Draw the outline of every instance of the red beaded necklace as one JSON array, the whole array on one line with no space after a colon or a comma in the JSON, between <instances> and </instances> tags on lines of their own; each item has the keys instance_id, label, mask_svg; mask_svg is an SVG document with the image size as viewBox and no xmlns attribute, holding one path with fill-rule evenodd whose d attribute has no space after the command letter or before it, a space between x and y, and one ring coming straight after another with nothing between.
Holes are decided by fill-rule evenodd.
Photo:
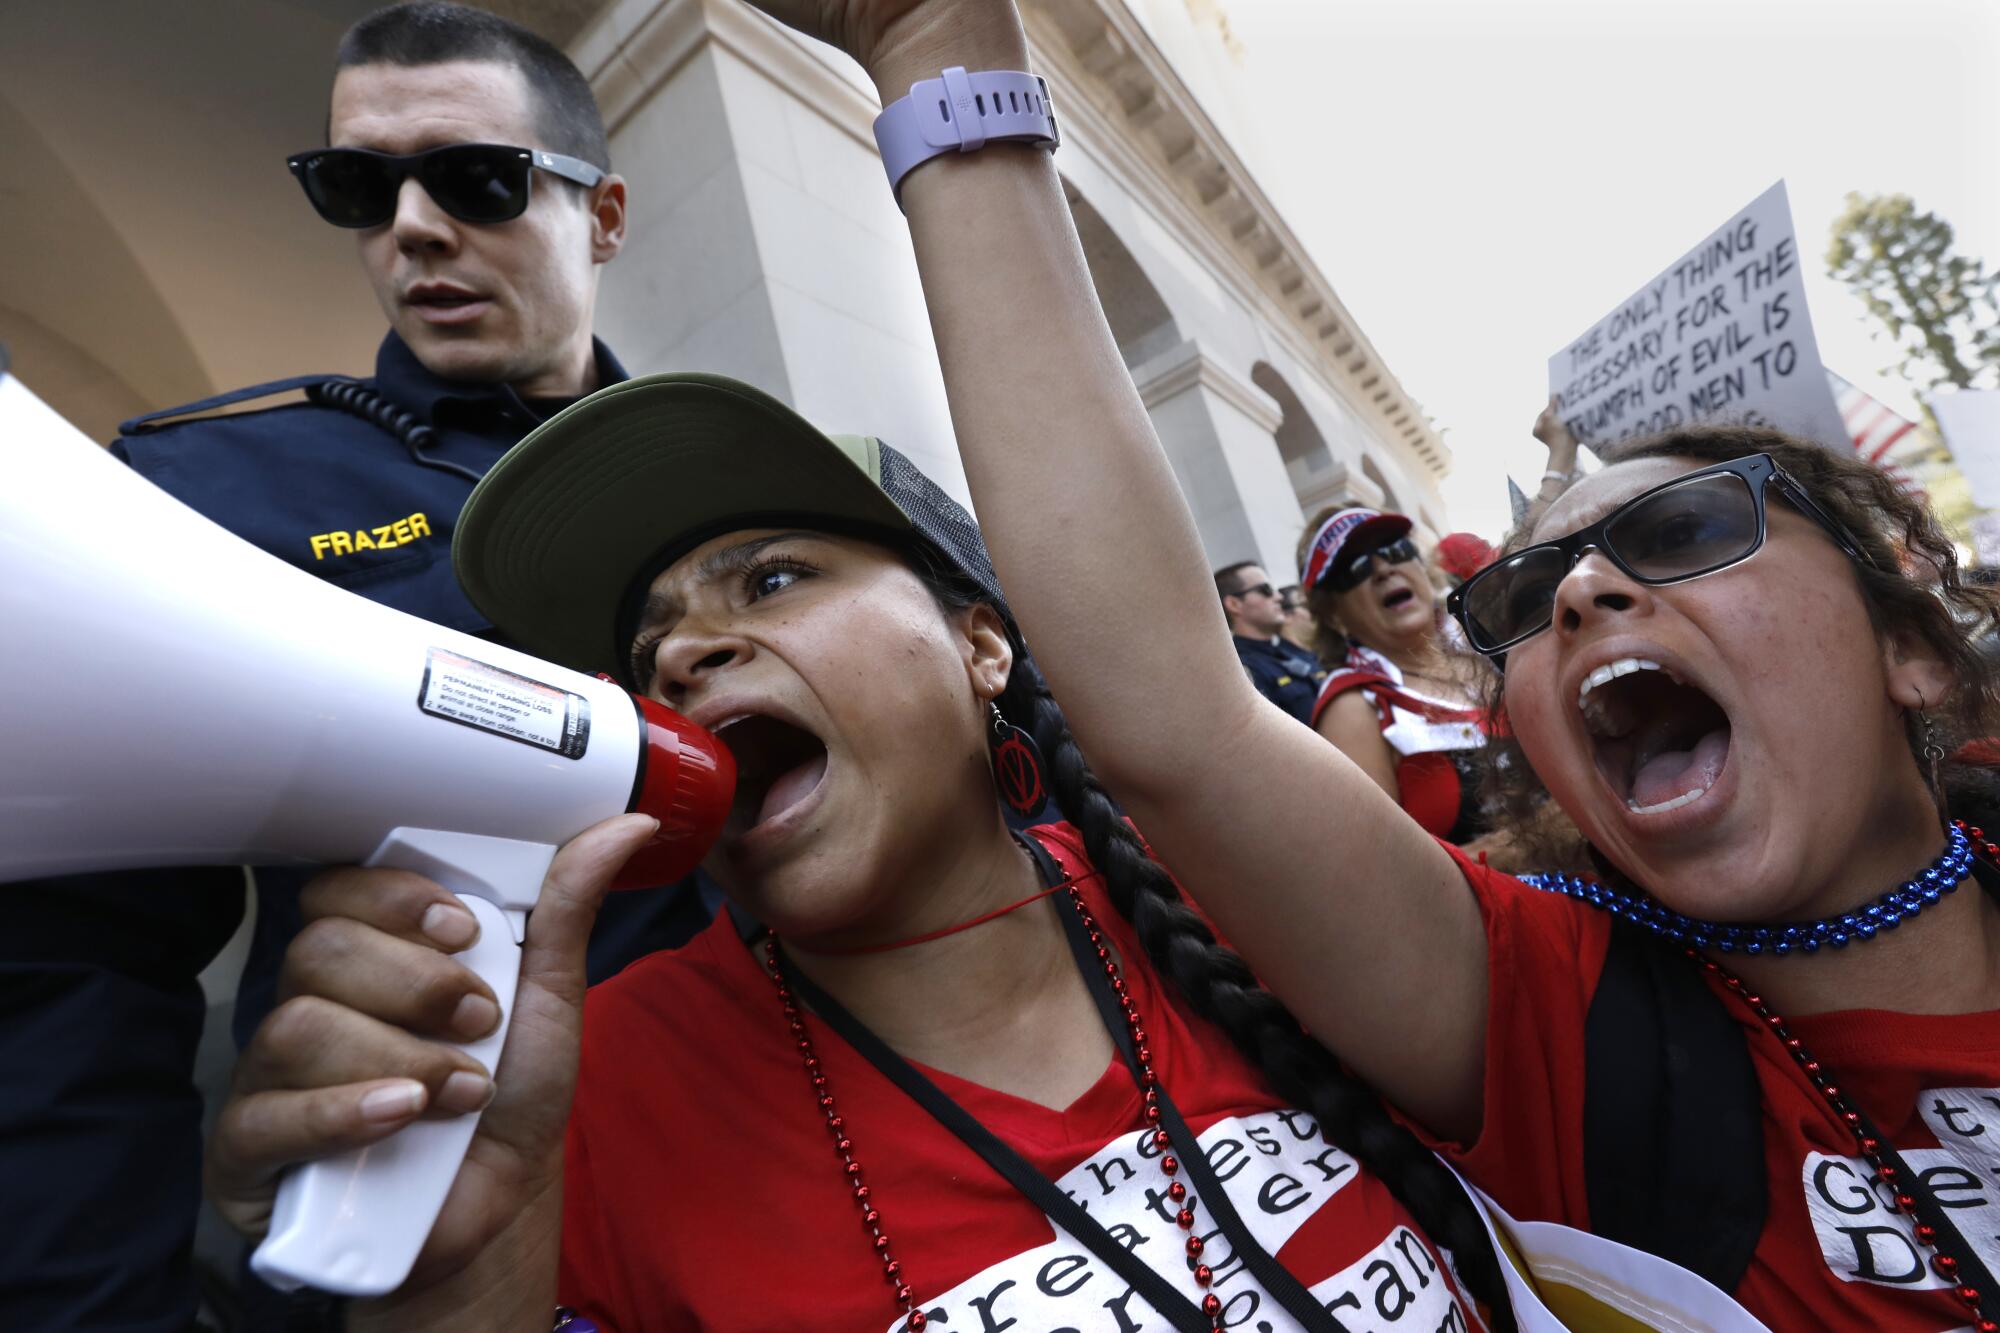
<instances>
[{"instance_id":1,"label":"red beaded necklace","mask_svg":"<svg viewBox=\"0 0 2000 1333\"><path fill-rule=\"evenodd\" d=\"M914 1289L905 1278L860 1165L854 1155L854 1142L837 1107L796 998L784 976L776 935L765 941L765 968L774 983L791 1033L870 1240L904 1321L903 1333L922 1333L928 1322L926 1314L916 1306ZM1119 1004L1139 1066L1138 1081L1143 1092L1144 1120L1153 1127L1153 1144L1163 1151L1157 1165L1169 1181L1167 1197L1180 1206L1174 1221L1187 1235L1185 1246L1197 1285L1207 1290L1214 1279L1211 1268L1200 1260L1205 1244L1194 1232L1196 1200L1179 1178L1180 1163L1171 1151L1171 1136L1161 1123L1158 1086L1147 1032L1114 957L1073 876L1049 891L1066 890ZM1207 1291L1200 1306L1216 1331L1221 1329L1222 1300L1212 1291ZM993 913L936 935L949 934L1003 913ZM1011 910L1046 895L1040 894L1002 910Z\"/></svg>"},{"instance_id":2,"label":"red beaded necklace","mask_svg":"<svg viewBox=\"0 0 2000 1333\"><path fill-rule=\"evenodd\" d=\"M1972 1315L1977 1333L2000 1333L2000 1323L1992 1318L2000 1293L1985 1291L1963 1270L1970 1270L1990 1283L1991 1278L1935 1202L1922 1194L1922 1183L1838 1083L1834 1074L1806 1048L1787 1022L1739 977L1691 945L1684 955L1723 982L1727 990L1751 1010L1803 1072L1879 1178L1894 1191L1892 1208L1912 1221L1915 1240L1931 1253L1930 1266L1937 1275L1956 1284L1952 1292ZM1982 829L1954 821L1990 865L2000 861L2000 845L1987 840ZM1920 1215L1920 1210L1945 1223L1944 1229ZM1948 1243L1961 1252L1955 1255L1943 1247Z\"/></svg>"},{"instance_id":3,"label":"red beaded necklace","mask_svg":"<svg viewBox=\"0 0 2000 1333\"><path fill-rule=\"evenodd\" d=\"M1905 1168L1891 1147L1837 1083L1833 1072L1816 1059L1789 1027L1786 1021L1740 978L1693 947L1687 947L1686 956L1723 981L1725 987L1751 1010L1802 1070L1880 1179L1896 1191L1891 1202L1895 1210L1913 1220L1915 1240L1933 1253L1929 1264L1940 1277L1958 1283L1952 1291L1972 1315L1977 1333L2000 1333L2000 1325L1987 1315L1988 1295L1960 1275L1962 1260L1942 1248L1939 1228L1920 1218L1917 1191L1923 1187L1914 1175L1904 1179ZM2000 855L2000 847L1986 844L1988 855Z\"/></svg>"}]
</instances>

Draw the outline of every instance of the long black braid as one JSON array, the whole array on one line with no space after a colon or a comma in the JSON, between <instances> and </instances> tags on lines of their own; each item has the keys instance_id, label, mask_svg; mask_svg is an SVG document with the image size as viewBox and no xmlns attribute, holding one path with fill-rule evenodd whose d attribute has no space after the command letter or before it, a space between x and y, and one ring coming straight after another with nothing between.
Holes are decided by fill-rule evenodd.
<instances>
[{"instance_id":1,"label":"long black braid","mask_svg":"<svg viewBox=\"0 0 2000 1333\"><path fill-rule=\"evenodd\" d=\"M1116 909L1130 922L1149 959L1197 1014L1221 1028L1278 1093L1311 1113L1334 1145L1353 1156L1389 1188L1433 1241L1447 1249L1468 1291L1487 1308L1494 1333L1512 1333L1516 1326L1498 1255L1477 1211L1448 1168L1384 1107L1372 1089L1345 1068L1256 977L1241 957L1221 943L1148 850L1088 766L1063 713L1009 617L1009 635L1016 659L997 703L1008 720L1030 732L1044 760L1046 785L1061 815L1078 831ZM905 558L942 608L962 610L992 601L951 559L921 542L902 546Z\"/></svg>"},{"instance_id":2,"label":"long black braid","mask_svg":"<svg viewBox=\"0 0 2000 1333\"><path fill-rule=\"evenodd\" d=\"M1513 1330L1515 1321L1497 1255L1473 1206L1444 1164L1384 1108L1375 1094L1308 1033L1280 1001L1260 985L1247 964L1213 934L1144 845L1089 768L1060 708L1031 658L1019 654L999 703L1007 718L1031 733L1045 760L1047 785L1063 817L1076 827L1114 905L1131 923L1155 969L1171 980L1196 1013L1220 1027L1281 1095L1310 1111L1334 1144L1356 1158L1391 1190L1434 1241L1448 1249L1469 1292L1488 1307L1495 1330Z\"/></svg>"}]
</instances>

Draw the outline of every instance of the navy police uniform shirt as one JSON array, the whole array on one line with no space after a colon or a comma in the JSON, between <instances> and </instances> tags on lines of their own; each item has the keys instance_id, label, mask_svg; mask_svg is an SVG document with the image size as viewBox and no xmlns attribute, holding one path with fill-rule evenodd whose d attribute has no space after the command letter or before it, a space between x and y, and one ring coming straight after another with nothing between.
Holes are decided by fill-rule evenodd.
<instances>
[{"instance_id":1,"label":"navy police uniform shirt","mask_svg":"<svg viewBox=\"0 0 2000 1333\"><path fill-rule=\"evenodd\" d=\"M1310 725L1313 704L1327 672L1313 656L1282 638L1269 641L1231 634L1240 660L1260 693L1303 723Z\"/></svg>"},{"instance_id":2,"label":"navy police uniform shirt","mask_svg":"<svg viewBox=\"0 0 2000 1333\"><path fill-rule=\"evenodd\" d=\"M385 418L406 413L436 437L418 456L393 429L356 413L308 400L226 415L200 415L328 380L328 376L307 376L249 388L125 422L112 451L171 495L271 554L340 587L438 624L474 633L491 629L458 588L449 558L453 526L476 478L541 421L541 415L505 384L472 384L445 380L429 372L393 330L379 348L374 379L360 383L379 392ZM605 344L593 342L600 385L629 378Z\"/></svg>"}]
</instances>

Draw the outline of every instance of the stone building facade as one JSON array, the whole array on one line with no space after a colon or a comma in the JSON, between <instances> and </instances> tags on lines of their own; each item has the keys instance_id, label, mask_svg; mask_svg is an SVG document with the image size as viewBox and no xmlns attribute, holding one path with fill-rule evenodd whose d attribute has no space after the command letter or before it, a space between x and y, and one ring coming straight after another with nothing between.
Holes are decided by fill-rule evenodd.
<instances>
[{"instance_id":1,"label":"stone building facade","mask_svg":"<svg viewBox=\"0 0 2000 1333\"><path fill-rule=\"evenodd\" d=\"M332 45L368 0L206 0L200 7L96 0L89 6L21 6L0 57L0 334L27 383L102 438L120 417L248 382L311 371L365 372L382 325L347 251L352 239L313 218L282 165L285 154L320 142ZM1058 159L1108 319L1190 499L1212 560L1256 559L1282 574L1306 517L1321 505L1353 500L1402 508L1432 537L1444 529L1439 489L1450 455L1231 146L1212 67L1217 0L1024 0L1038 70L1049 80L1066 139ZM757 381L829 428L880 433L963 494L941 383L906 233L873 151L874 92L853 64L732 0L497 0L493 6L563 42L596 88L612 137L613 165L632 182L630 242L604 276L598 330L634 371L704 368Z\"/></svg>"}]
</instances>

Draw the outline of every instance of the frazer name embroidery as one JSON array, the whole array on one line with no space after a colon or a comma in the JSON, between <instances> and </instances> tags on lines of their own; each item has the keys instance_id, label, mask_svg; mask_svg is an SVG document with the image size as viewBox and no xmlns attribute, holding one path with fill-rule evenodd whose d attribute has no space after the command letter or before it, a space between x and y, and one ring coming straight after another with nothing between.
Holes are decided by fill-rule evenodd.
<instances>
[{"instance_id":1,"label":"frazer name embroidery","mask_svg":"<svg viewBox=\"0 0 2000 1333\"><path fill-rule=\"evenodd\" d=\"M339 530L310 536L309 542L315 561L324 560L328 555L343 556L369 550L394 548L433 535L426 514L419 512L383 525L349 531Z\"/></svg>"}]
</instances>

